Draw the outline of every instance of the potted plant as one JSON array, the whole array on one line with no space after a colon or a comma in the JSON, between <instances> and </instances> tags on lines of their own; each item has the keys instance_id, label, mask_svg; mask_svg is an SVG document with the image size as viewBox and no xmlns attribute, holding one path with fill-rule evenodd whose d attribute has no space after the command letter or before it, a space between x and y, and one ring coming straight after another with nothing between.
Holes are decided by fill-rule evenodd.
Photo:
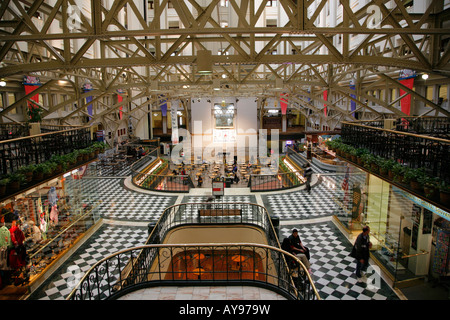
<instances>
[{"instance_id":1,"label":"potted plant","mask_svg":"<svg viewBox=\"0 0 450 320\"><path fill-rule=\"evenodd\" d=\"M79 153L82 157L82 161L85 162L89 160L90 155L91 151L87 148L79 150Z\"/></svg>"},{"instance_id":2,"label":"potted plant","mask_svg":"<svg viewBox=\"0 0 450 320\"><path fill-rule=\"evenodd\" d=\"M357 148L356 151L356 161L357 159L356 163L361 166L365 165L364 164L362 158L363 155L369 153L368 149L362 148Z\"/></svg>"},{"instance_id":3,"label":"potted plant","mask_svg":"<svg viewBox=\"0 0 450 320\"><path fill-rule=\"evenodd\" d=\"M440 194L440 203L447 207L450 207L450 185L444 181L442 181L439 186Z\"/></svg>"},{"instance_id":4,"label":"potted plant","mask_svg":"<svg viewBox=\"0 0 450 320\"><path fill-rule=\"evenodd\" d=\"M426 197L431 200L437 200L439 197L439 179L436 177L432 177L428 175L425 175L419 178L419 182L422 184L425 196Z\"/></svg>"},{"instance_id":5,"label":"potted plant","mask_svg":"<svg viewBox=\"0 0 450 320\"><path fill-rule=\"evenodd\" d=\"M45 169L46 171L46 166L48 166L44 163L40 163L35 165L35 169L33 175L33 181L39 181L43 180L44 174Z\"/></svg>"},{"instance_id":6,"label":"potted plant","mask_svg":"<svg viewBox=\"0 0 450 320\"><path fill-rule=\"evenodd\" d=\"M398 182L403 183L404 171L405 173L406 167L399 163L396 163L392 168L391 170L393 174L394 178L394 180Z\"/></svg>"},{"instance_id":7,"label":"potted plant","mask_svg":"<svg viewBox=\"0 0 450 320\"><path fill-rule=\"evenodd\" d=\"M14 172L8 175L9 181L7 188L14 192L18 191L23 183L26 181L25 175L21 173L17 172Z\"/></svg>"},{"instance_id":8,"label":"potted plant","mask_svg":"<svg viewBox=\"0 0 450 320\"><path fill-rule=\"evenodd\" d=\"M408 168L405 172L404 177L404 181L405 183L409 183L411 189L417 191L422 191L422 186L420 182L419 181L425 174L425 172L423 168Z\"/></svg>"},{"instance_id":9,"label":"potted plant","mask_svg":"<svg viewBox=\"0 0 450 320\"><path fill-rule=\"evenodd\" d=\"M62 158L65 163L66 167L67 168L63 170L67 170L70 167L72 167L76 165L77 159L77 155L75 152L71 152L71 153L66 154L62 156Z\"/></svg>"},{"instance_id":10,"label":"potted plant","mask_svg":"<svg viewBox=\"0 0 450 320\"><path fill-rule=\"evenodd\" d=\"M372 163L375 161L375 157L374 155L370 153L367 153L361 156L363 165L366 169L370 170L371 168Z\"/></svg>"},{"instance_id":11,"label":"potted plant","mask_svg":"<svg viewBox=\"0 0 450 320\"><path fill-rule=\"evenodd\" d=\"M55 173L60 173L66 170L67 168L67 164L62 155L59 155L55 154L54 156L53 154L49 161L56 164Z\"/></svg>"},{"instance_id":12,"label":"potted plant","mask_svg":"<svg viewBox=\"0 0 450 320\"><path fill-rule=\"evenodd\" d=\"M48 162L50 161L46 162L46 166L43 168L45 168L43 174L44 172L44 179L47 179L53 175L56 170L57 164L53 162Z\"/></svg>"},{"instance_id":13,"label":"potted plant","mask_svg":"<svg viewBox=\"0 0 450 320\"><path fill-rule=\"evenodd\" d=\"M9 178L2 178L0 181L0 197L2 197L6 194L6 190L7 186L9 183Z\"/></svg>"},{"instance_id":14,"label":"potted plant","mask_svg":"<svg viewBox=\"0 0 450 320\"><path fill-rule=\"evenodd\" d=\"M33 176L35 168L35 166L34 164L30 164L30 165L23 166L18 169L17 171L25 175L26 182L28 183L32 181L33 180Z\"/></svg>"},{"instance_id":15,"label":"potted plant","mask_svg":"<svg viewBox=\"0 0 450 320\"><path fill-rule=\"evenodd\" d=\"M392 168L396 163L395 160L391 159L383 159L383 161L379 161L380 173L382 175L385 177L388 177L392 180L394 178L389 177L389 171L390 173Z\"/></svg>"}]
</instances>

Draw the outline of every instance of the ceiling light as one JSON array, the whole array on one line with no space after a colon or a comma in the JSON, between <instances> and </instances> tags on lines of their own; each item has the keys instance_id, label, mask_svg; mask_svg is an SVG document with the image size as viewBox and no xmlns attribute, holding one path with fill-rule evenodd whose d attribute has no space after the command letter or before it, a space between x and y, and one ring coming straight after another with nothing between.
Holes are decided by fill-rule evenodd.
<instances>
[{"instance_id":1,"label":"ceiling light","mask_svg":"<svg viewBox=\"0 0 450 320\"><path fill-rule=\"evenodd\" d=\"M211 74L212 72L212 52L209 50L201 50L197 51L197 72L200 74Z\"/></svg>"},{"instance_id":2,"label":"ceiling light","mask_svg":"<svg viewBox=\"0 0 450 320\"><path fill-rule=\"evenodd\" d=\"M422 74L422 79L427 80L429 76L428 74Z\"/></svg>"},{"instance_id":3,"label":"ceiling light","mask_svg":"<svg viewBox=\"0 0 450 320\"><path fill-rule=\"evenodd\" d=\"M0 79L0 85L1 87L5 87L6 85L6 83L3 78L1 81Z\"/></svg>"}]
</instances>

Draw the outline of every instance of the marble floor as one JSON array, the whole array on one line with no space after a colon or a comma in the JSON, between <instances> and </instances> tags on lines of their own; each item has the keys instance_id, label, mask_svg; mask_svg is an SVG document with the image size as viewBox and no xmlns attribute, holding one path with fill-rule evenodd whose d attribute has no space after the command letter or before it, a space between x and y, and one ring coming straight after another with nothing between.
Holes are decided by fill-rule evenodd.
<instances>
[{"instance_id":1,"label":"marble floor","mask_svg":"<svg viewBox=\"0 0 450 320\"><path fill-rule=\"evenodd\" d=\"M280 219L279 239L290 235L292 228L298 228L304 243L311 247L313 280L322 299L327 300L397 300L401 297L382 279L377 288L371 288L356 282L353 263L348 256L352 245L349 241L332 222L332 212L326 210L334 193L321 179L317 179L317 172L315 172L311 193L307 192L304 187L271 193L251 193L248 188L226 188L225 194L219 201L232 202L252 202L266 207L270 215L278 215ZM33 300L62 300L66 298L74 284L73 268L78 268L83 273L97 261L120 250L144 244L147 234L147 223L156 221L167 206L181 203L202 201L211 194L211 188L195 188L188 194L163 194L156 192L139 190L131 184L129 177L96 177L88 186L89 190L96 190L103 201L99 209L99 214L104 220L104 225L95 232L84 244L80 246L64 264L57 270L34 292L27 298ZM225 300L229 299L274 300L285 298L267 290L250 287L160 287L144 289L124 296L120 299L180 299L185 300L196 299ZM295 200L288 205L285 196ZM300 198L308 201L299 201Z\"/></svg>"}]
</instances>

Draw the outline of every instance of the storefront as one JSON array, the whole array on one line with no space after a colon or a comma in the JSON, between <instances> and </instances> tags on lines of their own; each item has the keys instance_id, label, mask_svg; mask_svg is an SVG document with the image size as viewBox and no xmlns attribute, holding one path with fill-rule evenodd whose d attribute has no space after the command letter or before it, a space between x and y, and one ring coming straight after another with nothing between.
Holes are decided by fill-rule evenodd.
<instances>
[{"instance_id":1,"label":"storefront","mask_svg":"<svg viewBox=\"0 0 450 320\"><path fill-rule=\"evenodd\" d=\"M398 287L405 285L412 280L428 277L438 280L450 275L449 264L450 214L443 210L401 189L378 177L349 164L346 173L340 172L324 178L325 183L332 181L335 185L336 218L346 230L354 236L361 232L362 226L367 225L371 227L372 257Z\"/></svg>"},{"instance_id":2,"label":"storefront","mask_svg":"<svg viewBox=\"0 0 450 320\"><path fill-rule=\"evenodd\" d=\"M0 232L1 236L0 245L0 296L2 290L9 290L20 287L26 287L30 288L47 277L42 275L47 273L51 265L67 252L99 219L97 209L99 198L97 194L97 180L86 177L86 165L71 172L65 174L4 201L0 205Z\"/></svg>"}]
</instances>

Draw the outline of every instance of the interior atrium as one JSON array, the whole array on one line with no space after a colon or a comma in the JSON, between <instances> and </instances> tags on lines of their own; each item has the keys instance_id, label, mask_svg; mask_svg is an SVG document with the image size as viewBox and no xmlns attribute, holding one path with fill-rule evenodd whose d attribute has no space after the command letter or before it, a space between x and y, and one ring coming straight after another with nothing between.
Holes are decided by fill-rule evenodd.
<instances>
[{"instance_id":1,"label":"interior atrium","mask_svg":"<svg viewBox=\"0 0 450 320\"><path fill-rule=\"evenodd\" d=\"M0 10L0 300L258 300L268 302L278 300L449 300L450 194L450 0L87 0L2 0ZM296 255L292 235L295 228L306 251ZM367 258L359 257L359 241L367 239ZM350 255L357 241L358 258ZM370 227L368 239L361 234Z\"/></svg>"}]
</instances>

